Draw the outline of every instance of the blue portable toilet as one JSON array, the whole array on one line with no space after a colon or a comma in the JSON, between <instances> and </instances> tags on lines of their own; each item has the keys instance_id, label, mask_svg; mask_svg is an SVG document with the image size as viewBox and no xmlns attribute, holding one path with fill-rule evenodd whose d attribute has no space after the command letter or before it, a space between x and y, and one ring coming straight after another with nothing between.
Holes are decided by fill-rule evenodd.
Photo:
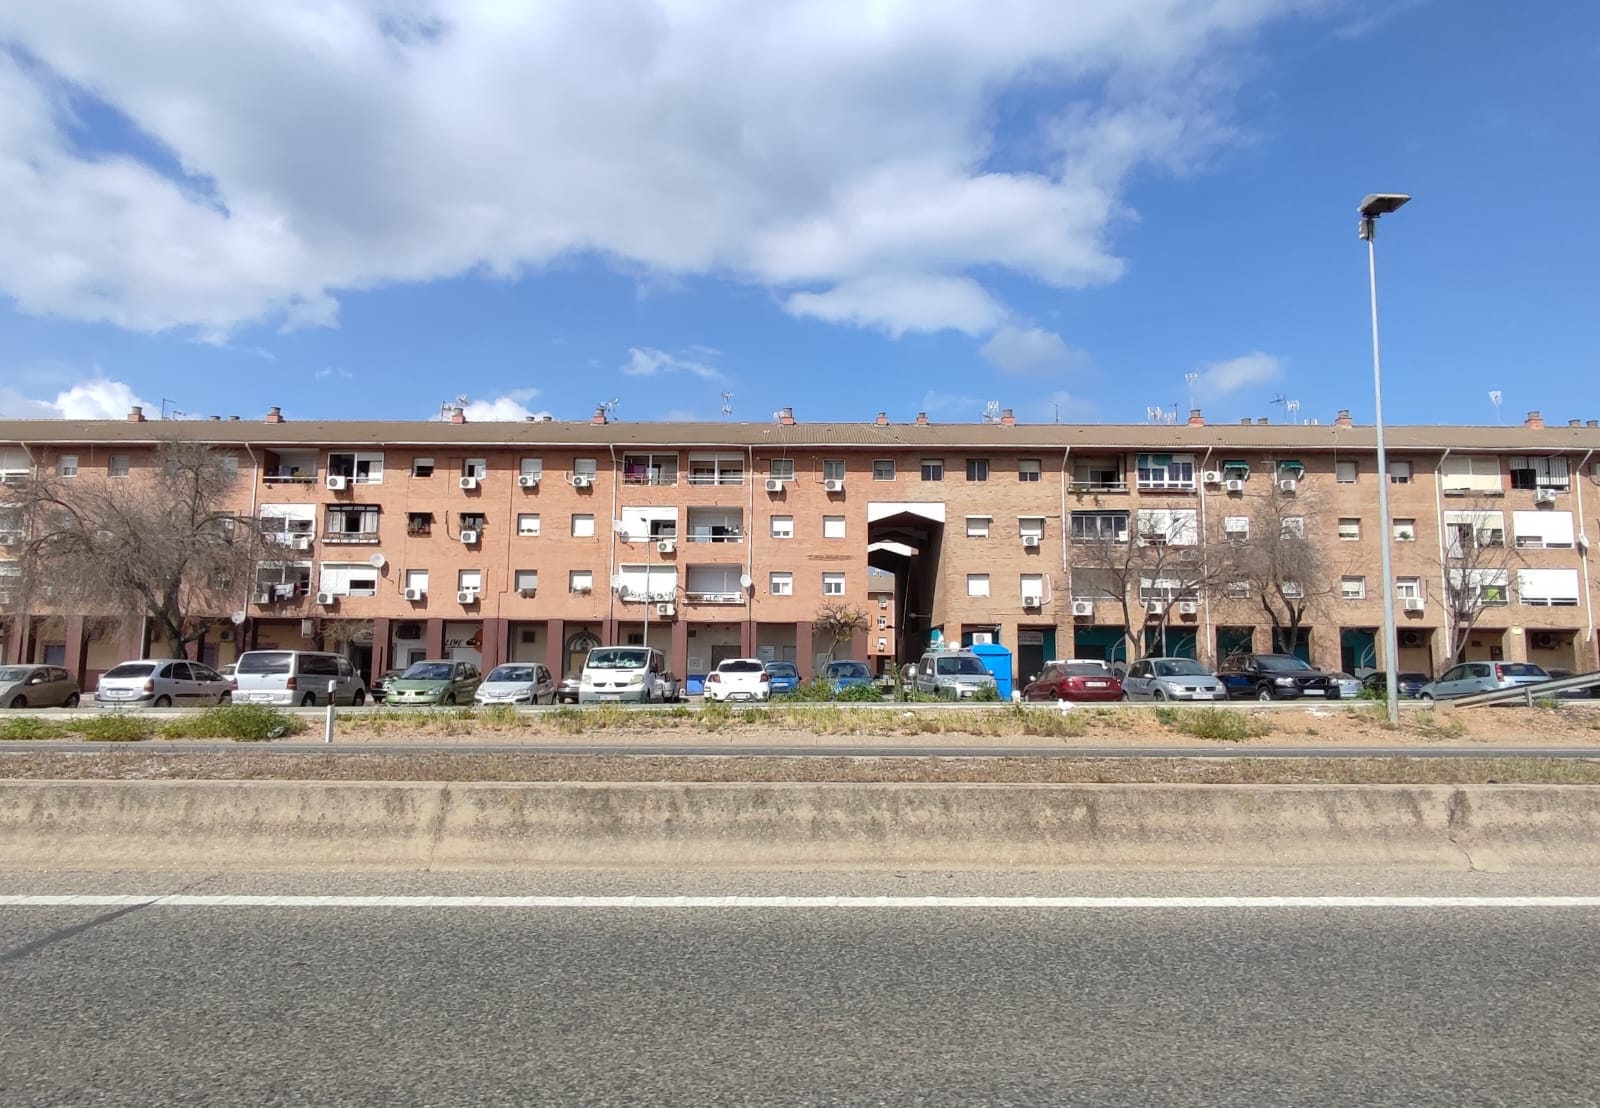
<instances>
[{"instance_id":1,"label":"blue portable toilet","mask_svg":"<svg viewBox=\"0 0 1600 1108\"><path fill-rule=\"evenodd\" d=\"M1013 658L1011 650L1002 644L994 643L975 643L966 649L978 657L984 666L995 679L999 696L1002 701L1008 701L1012 698L1013 684Z\"/></svg>"}]
</instances>

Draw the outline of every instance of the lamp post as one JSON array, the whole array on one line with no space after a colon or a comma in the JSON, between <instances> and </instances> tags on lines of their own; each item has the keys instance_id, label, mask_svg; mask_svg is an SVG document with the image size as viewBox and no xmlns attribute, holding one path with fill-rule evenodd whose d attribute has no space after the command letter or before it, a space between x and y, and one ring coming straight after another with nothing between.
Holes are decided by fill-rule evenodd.
<instances>
[{"instance_id":1,"label":"lamp post","mask_svg":"<svg viewBox=\"0 0 1600 1108\"><path fill-rule=\"evenodd\" d=\"M1369 194L1359 205L1359 237L1368 244L1375 403L1374 418L1379 491L1384 656L1385 664L1387 717L1392 724L1399 723L1399 703L1397 641L1391 543L1392 539L1388 489L1390 481L1387 466L1382 399L1375 250L1376 221L1379 217L1396 211L1411 199L1407 194Z\"/></svg>"}]
</instances>

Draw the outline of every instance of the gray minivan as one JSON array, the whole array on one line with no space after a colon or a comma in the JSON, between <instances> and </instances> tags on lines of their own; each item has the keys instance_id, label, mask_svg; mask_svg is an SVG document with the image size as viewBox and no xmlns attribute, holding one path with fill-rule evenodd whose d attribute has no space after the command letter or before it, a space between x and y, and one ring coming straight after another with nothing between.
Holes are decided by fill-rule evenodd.
<instances>
[{"instance_id":1,"label":"gray minivan","mask_svg":"<svg viewBox=\"0 0 1600 1108\"><path fill-rule=\"evenodd\" d=\"M329 681L336 683L332 699L336 704L360 706L367 700L366 685L347 658L334 653L284 650L255 650L240 654L233 677L235 703L312 706L325 705L329 702Z\"/></svg>"},{"instance_id":2,"label":"gray minivan","mask_svg":"<svg viewBox=\"0 0 1600 1108\"><path fill-rule=\"evenodd\" d=\"M996 687L995 679L977 655L966 651L931 651L924 654L915 669L914 686L919 693L938 695L955 699L969 698L977 694L980 689Z\"/></svg>"}]
</instances>

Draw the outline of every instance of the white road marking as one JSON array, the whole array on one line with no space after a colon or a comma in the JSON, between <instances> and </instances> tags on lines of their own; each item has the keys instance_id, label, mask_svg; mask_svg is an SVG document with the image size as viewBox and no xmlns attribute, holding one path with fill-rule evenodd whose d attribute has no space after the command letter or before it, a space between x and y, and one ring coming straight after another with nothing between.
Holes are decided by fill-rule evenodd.
<instances>
[{"instance_id":1,"label":"white road marking","mask_svg":"<svg viewBox=\"0 0 1600 1108\"><path fill-rule=\"evenodd\" d=\"M0 896L0 907L111 907L142 906L168 908L563 909L919 909L1218 910L1243 909L1503 909L1600 908L1600 896L1195 896L1191 897L991 896L771 896L749 895L672 896L436 896L370 895L12 894Z\"/></svg>"}]
</instances>

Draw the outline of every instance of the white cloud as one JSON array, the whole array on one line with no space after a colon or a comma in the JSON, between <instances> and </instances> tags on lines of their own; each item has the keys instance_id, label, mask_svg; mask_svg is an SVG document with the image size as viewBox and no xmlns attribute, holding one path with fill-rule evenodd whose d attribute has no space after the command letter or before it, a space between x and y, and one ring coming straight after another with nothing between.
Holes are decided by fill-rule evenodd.
<instances>
[{"instance_id":1,"label":"white cloud","mask_svg":"<svg viewBox=\"0 0 1600 1108\"><path fill-rule=\"evenodd\" d=\"M1021 375L1063 370L1086 362L1083 354L1068 347L1059 334L1036 327L1023 327L1009 325L999 328L979 349L979 355L1004 372Z\"/></svg>"},{"instance_id":2,"label":"white cloud","mask_svg":"<svg viewBox=\"0 0 1600 1108\"><path fill-rule=\"evenodd\" d=\"M621 373L630 376L653 376L663 372L684 371L707 380L724 380L723 374L717 369L701 361L678 357L658 349L646 347L629 348L627 361L621 366ZM707 348L697 347L691 349L702 350Z\"/></svg>"},{"instance_id":3,"label":"white cloud","mask_svg":"<svg viewBox=\"0 0 1600 1108\"><path fill-rule=\"evenodd\" d=\"M353 374L349 371L340 367L327 366L317 370L314 375L317 379L324 380L336 378L343 380L353 379Z\"/></svg>"},{"instance_id":4,"label":"white cloud","mask_svg":"<svg viewBox=\"0 0 1600 1108\"><path fill-rule=\"evenodd\" d=\"M124 419L134 406L141 406L147 419L159 419L159 410L142 399L126 383L97 377L63 388L51 402L31 398L12 388L0 389L0 414L8 418L42 419L57 418L85 420L92 419Z\"/></svg>"},{"instance_id":5,"label":"white cloud","mask_svg":"<svg viewBox=\"0 0 1600 1108\"><path fill-rule=\"evenodd\" d=\"M182 326L215 340L252 321L309 327L335 321L341 292L477 272L506 276L583 253L610 258L651 289L705 274L772 289L791 312L898 333L949 327L982 334L1004 321L996 296L974 278L1013 273L1063 289L1115 280L1124 268L1111 243L1129 176L1145 166L1182 167L1228 134L1223 121L1242 50L1265 25L1327 0L1130 0L1094 5L1028 0L999 2L754 4L741 0L560 0L524 5L411 0L213 0L200 6L125 0L85 17L74 3L0 5L0 89L0 290L26 312L100 321L147 332ZM159 167L113 148L84 149L74 90L89 89L143 132L133 149L162 151ZM1007 120L996 105L1016 88L1038 107Z\"/></svg>"},{"instance_id":6,"label":"white cloud","mask_svg":"<svg viewBox=\"0 0 1600 1108\"><path fill-rule=\"evenodd\" d=\"M549 412L532 410L525 405L537 397L539 390L530 388L514 389L492 400L484 401L469 400L464 406L464 414L468 422L494 422L519 421L531 418L542 418L550 416Z\"/></svg>"},{"instance_id":7,"label":"white cloud","mask_svg":"<svg viewBox=\"0 0 1600 1108\"><path fill-rule=\"evenodd\" d=\"M1282 366L1279 358L1257 351L1239 357L1207 365L1201 368L1195 392L1207 396L1222 396L1250 386L1265 384L1277 380L1281 375Z\"/></svg>"},{"instance_id":8,"label":"white cloud","mask_svg":"<svg viewBox=\"0 0 1600 1108\"><path fill-rule=\"evenodd\" d=\"M949 415L953 421L966 422L976 422L983 414L985 407L985 401L973 396L929 390L923 396L918 410L931 415Z\"/></svg>"}]
</instances>

